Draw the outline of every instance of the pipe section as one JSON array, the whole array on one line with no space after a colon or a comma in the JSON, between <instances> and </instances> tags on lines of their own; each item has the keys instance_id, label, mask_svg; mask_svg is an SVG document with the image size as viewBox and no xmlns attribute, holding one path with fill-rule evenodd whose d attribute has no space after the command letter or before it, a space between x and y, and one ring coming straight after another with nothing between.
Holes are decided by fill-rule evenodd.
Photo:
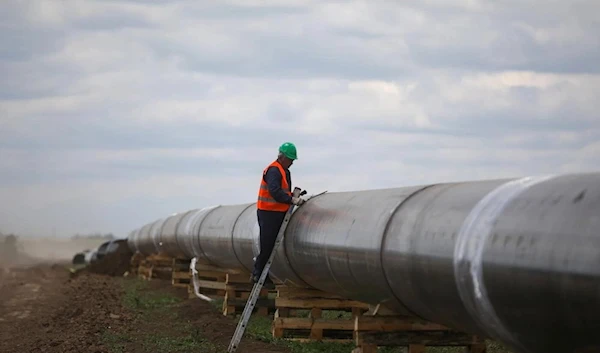
<instances>
[{"instance_id":1,"label":"pipe section","mask_svg":"<svg viewBox=\"0 0 600 353\"><path fill-rule=\"evenodd\" d=\"M413 194L424 187L416 187L354 192L324 194L311 200L298 209L288 227L289 236L285 238L285 256L289 261L290 266L303 282L321 290L366 302L379 302L394 299L383 270L381 258L382 242L391 218L396 210ZM408 314L408 310L402 307L401 303L396 302L395 307L399 312Z\"/></svg>"},{"instance_id":2,"label":"pipe section","mask_svg":"<svg viewBox=\"0 0 600 353\"><path fill-rule=\"evenodd\" d=\"M312 287L373 304L381 304L398 313L412 315L461 330L493 338L522 353L567 353L600 351L600 320L596 320L600 312L600 172L543 177L440 184L366 191L330 193L313 198L295 211L287 230L285 241L277 251L272 270L274 280L292 285ZM129 246L145 255L157 251L152 234L159 232L163 243L161 250L172 256L196 257L202 262L233 269L251 270L259 248L256 204L211 207L187 212L177 221L157 221L132 232ZM170 223L176 223L174 235Z\"/></svg>"},{"instance_id":3,"label":"pipe section","mask_svg":"<svg viewBox=\"0 0 600 353\"><path fill-rule=\"evenodd\" d=\"M239 260L235 254L234 246L233 231L240 216L244 211L252 206L252 204L243 204L218 208L206 215L200 230L198 240L199 246L206 260L212 265L224 268L244 268L244 265ZM241 227L250 227L252 224L243 225Z\"/></svg>"},{"instance_id":4,"label":"pipe section","mask_svg":"<svg viewBox=\"0 0 600 353\"><path fill-rule=\"evenodd\" d=\"M150 228L148 237L152 241L153 249L152 253L160 253L161 249L161 240L162 228L167 218L162 218L153 223Z\"/></svg>"},{"instance_id":5,"label":"pipe section","mask_svg":"<svg viewBox=\"0 0 600 353\"><path fill-rule=\"evenodd\" d=\"M142 227L133 242L133 246L136 250L135 251L147 256L152 254L157 253L157 249L156 249L152 240L150 237L150 228L154 222L146 224ZM132 243L128 239L128 244Z\"/></svg>"},{"instance_id":6,"label":"pipe section","mask_svg":"<svg viewBox=\"0 0 600 353\"><path fill-rule=\"evenodd\" d=\"M412 314L422 318L474 333L485 334L469 317L464 315L465 309L456 287L454 272L454 251L459 230L470 211L485 195L507 180L470 183L462 183L433 185L414 194L398 209L391 220L381 248L381 258L384 275L393 293L393 299L388 300L393 309L397 305L410 308Z\"/></svg>"},{"instance_id":7,"label":"pipe section","mask_svg":"<svg viewBox=\"0 0 600 353\"><path fill-rule=\"evenodd\" d=\"M186 215L193 211L189 211L185 212L172 215L165 220L160 237L160 252L164 253L168 253L175 257L184 257L185 255L180 246L177 240L176 233L178 226L181 221Z\"/></svg>"},{"instance_id":8,"label":"pipe section","mask_svg":"<svg viewBox=\"0 0 600 353\"><path fill-rule=\"evenodd\" d=\"M254 257L258 255L259 251L258 243L259 235L259 227L257 221L257 210L256 205L254 202L244 209L237 219L233 229L232 238L233 252L237 260L243 267L243 269L250 273L252 272L254 265Z\"/></svg>"}]
</instances>

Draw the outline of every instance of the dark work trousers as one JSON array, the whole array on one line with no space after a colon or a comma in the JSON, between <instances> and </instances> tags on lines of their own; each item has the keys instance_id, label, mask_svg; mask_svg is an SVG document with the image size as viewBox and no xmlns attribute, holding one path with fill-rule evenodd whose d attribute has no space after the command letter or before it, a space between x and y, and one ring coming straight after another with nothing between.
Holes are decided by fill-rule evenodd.
<instances>
[{"instance_id":1,"label":"dark work trousers","mask_svg":"<svg viewBox=\"0 0 600 353\"><path fill-rule=\"evenodd\" d=\"M260 232L260 252L255 261L253 273L254 276L260 276L272 252L279 231L285 217L286 212L273 211L257 210L257 215Z\"/></svg>"}]
</instances>

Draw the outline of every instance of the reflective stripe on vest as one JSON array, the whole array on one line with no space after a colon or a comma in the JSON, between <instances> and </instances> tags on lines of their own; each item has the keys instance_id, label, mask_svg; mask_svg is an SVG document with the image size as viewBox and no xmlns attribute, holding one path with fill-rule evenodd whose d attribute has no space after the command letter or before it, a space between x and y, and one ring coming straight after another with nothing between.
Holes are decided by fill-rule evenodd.
<instances>
[{"instance_id":1,"label":"reflective stripe on vest","mask_svg":"<svg viewBox=\"0 0 600 353\"><path fill-rule=\"evenodd\" d=\"M289 185L287 181L285 171L281 165L276 161L275 161L265 168L263 172L263 177L260 184L258 195L257 208L261 210L276 211L286 212L289 209L290 205L278 202L272 198L268 189L268 185L264 180L264 176L266 175L267 171L270 167L277 167L282 175L282 179L281 184L282 188L287 194L291 196Z\"/></svg>"}]
</instances>

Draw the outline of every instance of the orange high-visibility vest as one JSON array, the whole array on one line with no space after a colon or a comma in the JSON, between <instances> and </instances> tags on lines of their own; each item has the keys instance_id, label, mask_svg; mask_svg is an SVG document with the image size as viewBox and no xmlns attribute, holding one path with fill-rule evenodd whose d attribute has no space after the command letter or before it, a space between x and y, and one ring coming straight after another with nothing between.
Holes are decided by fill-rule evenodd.
<instances>
[{"instance_id":1,"label":"orange high-visibility vest","mask_svg":"<svg viewBox=\"0 0 600 353\"><path fill-rule=\"evenodd\" d=\"M274 161L268 166L264 169L263 173L258 194L257 208L261 210L287 212L290 206L291 205L287 204L278 202L274 199L272 197L268 189L268 184L265 182L264 177L266 174L268 169L273 166L278 168L282 176L281 184L282 188L288 195L292 196L289 185L286 178L286 174L284 169L278 161Z\"/></svg>"}]
</instances>

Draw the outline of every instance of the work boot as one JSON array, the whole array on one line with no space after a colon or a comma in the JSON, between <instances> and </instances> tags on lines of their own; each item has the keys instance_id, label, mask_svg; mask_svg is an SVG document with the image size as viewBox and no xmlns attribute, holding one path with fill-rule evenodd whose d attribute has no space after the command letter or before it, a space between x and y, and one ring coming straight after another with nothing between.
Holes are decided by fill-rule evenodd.
<instances>
[{"instance_id":1,"label":"work boot","mask_svg":"<svg viewBox=\"0 0 600 353\"><path fill-rule=\"evenodd\" d=\"M271 290L273 290L275 289L275 285L272 281L269 276L267 276L263 285L263 288ZM260 277L259 276L253 275L251 279L253 284L259 283L258 282Z\"/></svg>"}]
</instances>

